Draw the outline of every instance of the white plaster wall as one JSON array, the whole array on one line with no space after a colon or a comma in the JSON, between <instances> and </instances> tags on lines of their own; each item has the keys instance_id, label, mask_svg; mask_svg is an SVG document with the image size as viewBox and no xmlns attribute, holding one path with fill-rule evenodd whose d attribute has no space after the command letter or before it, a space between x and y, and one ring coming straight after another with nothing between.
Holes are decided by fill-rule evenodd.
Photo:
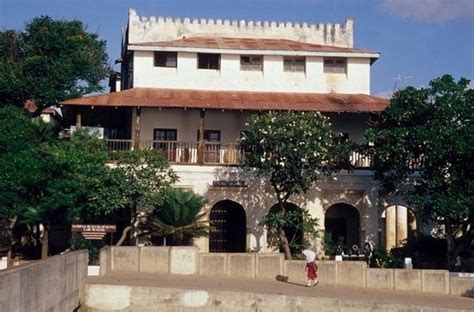
<instances>
[{"instance_id":1,"label":"white plaster wall","mask_svg":"<svg viewBox=\"0 0 474 312\"><path fill-rule=\"evenodd\" d=\"M208 19L194 19L184 18L184 20L152 16L150 17L139 17L134 9L129 9L128 38L130 44L139 43L161 41L174 40L192 36L207 36L251 38L264 38L285 39L317 44L346 47L353 47L353 18L348 18L341 24L320 23L316 24L280 22L234 20Z\"/></svg>"},{"instance_id":2,"label":"white plaster wall","mask_svg":"<svg viewBox=\"0 0 474 312\"><path fill-rule=\"evenodd\" d=\"M200 115L199 110L190 109L186 110L182 109L167 109L143 108L141 118L141 134L140 139L146 141L153 141L153 129L158 128L173 129L177 129L177 140L184 142L196 142ZM207 110L205 114L205 130L221 130L221 142L226 143L230 143L235 142L240 135L241 131L246 129L245 123L252 113L247 111L242 112L233 110ZM348 133L350 139L358 143L364 142L364 132L367 127L368 114L339 113L325 114L330 117L332 123L335 130L344 133ZM135 110L131 119L135 121ZM132 140L134 136L134 131L132 131ZM132 130L135 126L132 124Z\"/></svg>"},{"instance_id":3,"label":"white plaster wall","mask_svg":"<svg viewBox=\"0 0 474 312\"><path fill-rule=\"evenodd\" d=\"M146 141L153 141L153 129L157 128L172 129L177 129L177 140L184 142L196 142L197 138L197 132L199 125L200 114L199 110L187 109L189 110L179 109L161 109L143 108L141 118L141 130L140 139ZM250 112L211 110L210 110L205 111L205 130L221 130L221 142L228 143L236 142L236 139L240 136L240 132L246 128L245 123L247 119L251 114Z\"/></svg>"},{"instance_id":4,"label":"white plaster wall","mask_svg":"<svg viewBox=\"0 0 474 312\"><path fill-rule=\"evenodd\" d=\"M222 200L232 200L240 204L246 212L247 230L247 249L259 252L271 252L272 250L267 244L267 231L258 225L258 221L277 201L271 189L265 180L243 172L236 167L193 166L180 165L172 166L180 178L177 186L184 187L204 196L209 200L205 208L209 219L209 213L214 204ZM347 203L357 208L360 214L360 242L361 248L366 240L371 242L376 248L379 244L378 237L379 222L378 213L379 198L377 185L373 180L369 171L360 170L351 173L342 172L335 176L335 181L326 181L317 185L304 196L289 199L289 201L309 211L312 216L319 218L321 230L324 230L324 213L332 205L338 203ZM237 188L233 187L213 187L212 182L217 180L244 180L248 182L248 187ZM208 252L208 237L195 240L195 244L201 252ZM319 254L322 248L319 241L315 243Z\"/></svg>"},{"instance_id":5,"label":"white plaster wall","mask_svg":"<svg viewBox=\"0 0 474 312\"><path fill-rule=\"evenodd\" d=\"M240 71L240 55L226 54L221 54L221 70L197 69L197 53L183 52L178 52L178 59L177 68L171 68L153 67L153 59L154 53L150 51L134 51L134 87L185 89L250 91L323 93L333 92L344 93L355 93L370 94L370 59L348 58L347 74L328 74L323 72L323 57L306 57L306 71L302 73L284 72L283 67L283 56L269 55L264 55L263 71Z\"/></svg>"}]
</instances>

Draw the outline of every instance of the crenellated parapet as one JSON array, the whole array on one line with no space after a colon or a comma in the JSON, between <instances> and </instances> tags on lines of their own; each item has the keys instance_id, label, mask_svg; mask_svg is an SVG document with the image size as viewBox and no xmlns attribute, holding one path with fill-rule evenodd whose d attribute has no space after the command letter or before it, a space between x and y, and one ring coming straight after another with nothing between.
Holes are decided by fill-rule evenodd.
<instances>
[{"instance_id":1,"label":"crenellated parapet","mask_svg":"<svg viewBox=\"0 0 474 312\"><path fill-rule=\"evenodd\" d=\"M258 38L279 39L285 39L308 43L342 47L353 47L353 19L349 18L342 24L312 24L302 23L257 21L210 19L200 19L160 17L139 17L134 9L130 9L129 13L128 36L129 44L174 40L194 36L217 37Z\"/></svg>"}]
</instances>

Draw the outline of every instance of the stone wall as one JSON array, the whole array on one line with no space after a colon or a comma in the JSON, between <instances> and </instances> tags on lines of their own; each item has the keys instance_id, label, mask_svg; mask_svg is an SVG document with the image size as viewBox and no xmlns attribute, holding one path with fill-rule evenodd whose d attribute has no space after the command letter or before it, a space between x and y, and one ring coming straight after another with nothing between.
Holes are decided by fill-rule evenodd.
<instances>
[{"instance_id":1,"label":"stone wall","mask_svg":"<svg viewBox=\"0 0 474 312\"><path fill-rule=\"evenodd\" d=\"M76 251L67 254L55 256L10 269L0 271L0 311L74 311L84 303L85 287L87 275L88 257L88 251Z\"/></svg>"},{"instance_id":2,"label":"stone wall","mask_svg":"<svg viewBox=\"0 0 474 312\"><path fill-rule=\"evenodd\" d=\"M284 39L316 44L351 48L353 45L353 19L349 18L342 24L333 24L325 23L315 24L283 22L269 22L237 20L205 19L178 19L159 17L139 17L134 9L129 9L128 38L130 44L174 40L192 36L206 36L252 38Z\"/></svg>"},{"instance_id":3,"label":"stone wall","mask_svg":"<svg viewBox=\"0 0 474 312\"><path fill-rule=\"evenodd\" d=\"M283 254L253 253L198 253L197 247L106 247L101 250L100 257L100 275L104 275L110 271L124 271L179 274L198 274L204 276L221 276L245 278L261 278L276 279L297 283L306 283L305 261L299 260L284 260ZM318 278L321 283L328 285L350 286L365 288L391 289L431 293L456 295L474 297L474 278L450 276L447 270L429 270L379 269L367 268L366 263L361 261L318 261Z\"/></svg>"}]
</instances>

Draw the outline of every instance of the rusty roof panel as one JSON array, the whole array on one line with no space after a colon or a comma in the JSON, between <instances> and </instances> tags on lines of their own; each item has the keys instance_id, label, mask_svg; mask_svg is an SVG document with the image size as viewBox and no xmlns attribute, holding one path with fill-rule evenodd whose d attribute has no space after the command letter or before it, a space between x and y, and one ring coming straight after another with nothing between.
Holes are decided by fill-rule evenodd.
<instances>
[{"instance_id":1,"label":"rusty roof panel","mask_svg":"<svg viewBox=\"0 0 474 312\"><path fill-rule=\"evenodd\" d=\"M377 112L382 111L388 106L388 100L364 94L312 93L255 92L190 90L175 89L134 88L118 92L75 99L62 102L63 105L106 106L151 107L226 109L251 110L292 110L338 112Z\"/></svg>"},{"instance_id":2,"label":"rusty roof panel","mask_svg":"<svg viewBox=\"0 0 474 312\"><path fill-rule=\"evenodd\" d=\"M269 39L247 38L212 37L211 37L191 37L175 40L138 43L132 45L134 46L146 46L165 47L194 48L225 49L250 50L261 50L296 51L319 52L335 52L358 53L375 53L377 52L353 48L348 48L306 43L302 42L283 39Z\"/></svg>"}]
</instances>

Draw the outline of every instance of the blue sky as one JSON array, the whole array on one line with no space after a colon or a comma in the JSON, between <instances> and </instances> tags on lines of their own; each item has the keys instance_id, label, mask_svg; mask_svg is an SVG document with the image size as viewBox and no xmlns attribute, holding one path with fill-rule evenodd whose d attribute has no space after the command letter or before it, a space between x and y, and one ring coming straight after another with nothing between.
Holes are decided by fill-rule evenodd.
<instances>
[{"instance_id":1,"label":"blue sky","mask_svg":"<svg viewBox=\"0 0 474 312\"><path fill-rule=\"evenodd\" d=\"M341 23L348 17L353 17L355 30L354 37L355 47L374 50L381 52L381 57L372 67L371 94L387 96L393 89L395 84L403 87L407 85L426 86L430 79L448 73L457 78L464 77L474 80L474 0L252 0L134 0L0 0L0 29L20 29L35 16L48 15L58 19L79 19L85 23L89 31L98 33L101 38L106 40L111 63L120 56L121 27L125 25L129 8L134 8L141 16L157 16L209 18L281 21L316 23Z\"/></svg>"}]
</instances>

